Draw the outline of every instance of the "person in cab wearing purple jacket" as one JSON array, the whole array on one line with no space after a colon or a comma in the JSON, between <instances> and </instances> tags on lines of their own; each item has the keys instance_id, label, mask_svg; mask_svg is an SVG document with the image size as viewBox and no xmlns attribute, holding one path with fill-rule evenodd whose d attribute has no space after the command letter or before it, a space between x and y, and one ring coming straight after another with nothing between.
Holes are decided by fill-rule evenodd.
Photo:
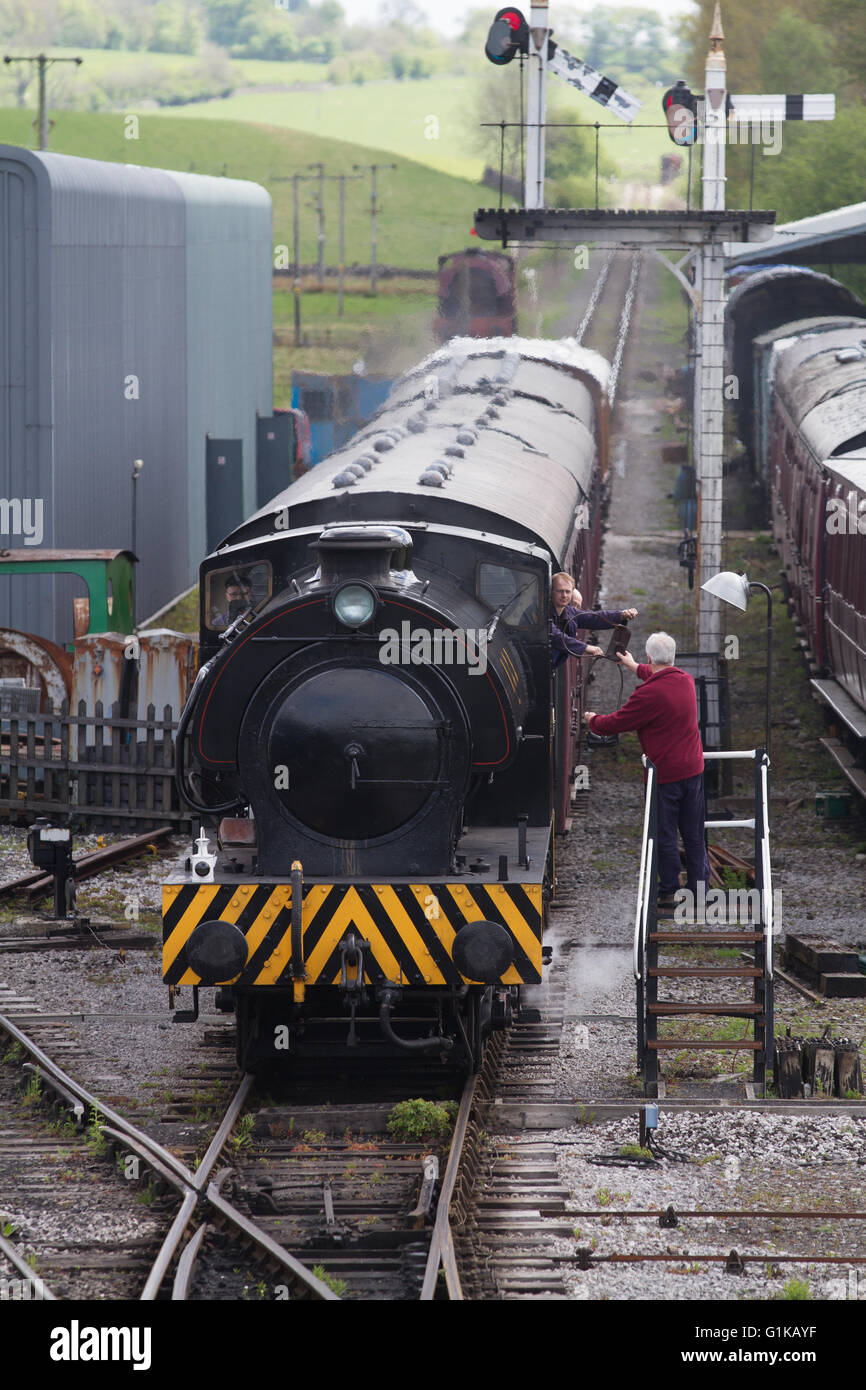
<instances>
[{"instance_id":1,"label":"person in cab wearing purple jacket","mask_svg":"<svg viewBox=\"0 0 866 1390\"><path fill-rule=\"evenodd\" d=\"M603 653L600 647L588 644L577 637L577 632L581 629L593 630L609 629L637 616L637 610L633 608L625 610L581 610L582 598L579 590L575 589L573 578L564 572L553 575L551 593L554 614L550 627L552 666L554 670L570 656L581 656L602 657Z\"/></svg>"},{"instance_id":2,"label":"person in cab wearing purple jacket","mask_svg":"<svg viewBox=\"0 0 866 1390\"><path fill-rule=\"evenodd\" d=\"M653 633L646 641L647 663L638 664L628 651L618 658L641 682L620 710L606 715L586 710L584 718L592 732L604 735L636 730L644 753L657 769L658 783L659 898L669 903L679 887L680 861L677 837L678 829L685 849L687 885L697 902L697 882L709 880L709 865L705 840L704 758L698 725L696 692L693 677L675 665L676 641L664 632Z\"/></svg>"}]
</instances>

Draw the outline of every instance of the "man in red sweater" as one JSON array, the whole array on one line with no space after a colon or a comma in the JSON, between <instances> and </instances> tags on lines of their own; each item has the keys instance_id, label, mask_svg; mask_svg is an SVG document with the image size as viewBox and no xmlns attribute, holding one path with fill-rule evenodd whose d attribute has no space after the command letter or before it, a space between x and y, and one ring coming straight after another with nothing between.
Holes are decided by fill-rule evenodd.
<instances>
[{"instance_id":1,"label":"man in red sweater","mask_svg":"<svg viewBox=\"0 0 866 1390\"><path fill-rule=\"evenodd\" d=\"M647 664L638 664L629 652L620 655L619 660L642 681L619 711L606 715L587 710L583 718L594 733L607 735L636 730L645 756L656 766L658 782L659 897L669 900L679 887L680 862L676 831L682 835L686 861L687 885L697 902L697 882L709 880L709 865L705 840L704 760L697 718L697 704L694 678L675 666L676 644L667 633L653 633L646 642Z\"/></svg>"}]
</instances>

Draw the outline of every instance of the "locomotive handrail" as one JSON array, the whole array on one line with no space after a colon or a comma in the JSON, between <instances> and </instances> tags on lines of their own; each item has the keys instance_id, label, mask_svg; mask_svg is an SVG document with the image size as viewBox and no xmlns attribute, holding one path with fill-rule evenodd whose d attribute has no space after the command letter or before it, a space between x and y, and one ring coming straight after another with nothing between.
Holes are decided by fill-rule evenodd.
<instances>
[{"instance_id":1,"label":"locomotive handrail","mask_svg":"<svg viewBox=\"0 0 866 1390\"><path fill-rule=\"evenodd\" d=\"M205 680L212 668L216 658L212 658L200 668L180 717L175 742L175 762L174 779L181 802L186 804L200 815L224 814L243 805L242 801L236 797L233 801L208 806L193 800L191 793L187 790L184 748L188 729Z\"/></svg>"},{"instance_id":2,"label":"locomotive handrail","mask_svg":"<svg viewBox=\"0 0 866 1390\"><path fill-rule=\"evenodd\" d=\"M652 859L652 842L649 835L651 804L656 772L655 768L644 755L642 760L647 770L644 817L635 923L633 953L633 971L635 980L640 981L642 974L643 945L645 940L649 896L647 892L647 880Z\"/></svg>"},{"instance_id":3,"label":"locomotive handrail","mask_svg":"<svg viewBox=\"0 0 866 1390\"><path fill-rule=\"evenodd\" d=\"M748 759L754 759L757 749L750 750L703 750L703 756L705 761L710 760L718 760L743 758Z\"/></svg>"}]
</instances>

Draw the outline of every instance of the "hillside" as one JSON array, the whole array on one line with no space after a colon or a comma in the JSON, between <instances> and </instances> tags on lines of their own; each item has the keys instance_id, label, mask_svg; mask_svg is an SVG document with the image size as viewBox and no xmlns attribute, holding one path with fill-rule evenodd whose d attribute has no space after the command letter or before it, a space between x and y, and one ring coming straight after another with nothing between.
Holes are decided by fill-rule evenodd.
<instances>
[{"instance_id":1,"label":"hillside","mask_svg":"<svg viewBox=\"0 0 866 1390\"><path fill-rule=\"evenodd\" d=\"M323 136L239 121L207 120L145 112L138 117L138 139L126 139L124 130L133 128L123 113L89 113L65 111L49 113L54 121L49 142L52 151L112 161L251 180L266 186L274 202L274 246L287 246L290 260L292 235L292 185L285 180L295 172L309 174L308 165L322 161L329 173L352 172L353 164L396 163L397 169L379 171L378 261L411 269L435 269L437 256L470 243L473 211L490 200L490 190L389 152ZM346 263L369 264L370 253L370 174L346 187ZM0 143L33 146L32 114L18 109L0 109ZM310 263L316 258L316 218L313 211L314 183L301 184L301 261ZM336 265L338 213L337 183L325 183L326 263Z\"/></svg>"}]
</instances>

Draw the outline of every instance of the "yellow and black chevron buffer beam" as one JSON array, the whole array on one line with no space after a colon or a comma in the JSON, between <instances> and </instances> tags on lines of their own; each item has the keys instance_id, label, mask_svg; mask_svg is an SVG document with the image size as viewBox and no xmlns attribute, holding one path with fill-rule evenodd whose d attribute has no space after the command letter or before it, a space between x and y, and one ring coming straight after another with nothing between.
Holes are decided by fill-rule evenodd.
<instances>
[{"instance_id":1,"label":"yellow and black chevron buffer beam","mask_svg":"<svg viewBox=\"0 0 866 1390\"><path fill-rule=\"evenodd\" d=\"M370 944L363 957L366 983L392 982L410 986L455 986L467 980L478 983L527 984L541 981L543 904L541 882L493 882L463 882L336 884L304 883L301 920L302 955L305 984L339 985L343 962L340 946L349 932ZM229 984L287 987L297 981L292 972L292 889L290 884L183 884L166 885L163 890L163 978L168 985Z\"/></svg>"}]
</instances>

